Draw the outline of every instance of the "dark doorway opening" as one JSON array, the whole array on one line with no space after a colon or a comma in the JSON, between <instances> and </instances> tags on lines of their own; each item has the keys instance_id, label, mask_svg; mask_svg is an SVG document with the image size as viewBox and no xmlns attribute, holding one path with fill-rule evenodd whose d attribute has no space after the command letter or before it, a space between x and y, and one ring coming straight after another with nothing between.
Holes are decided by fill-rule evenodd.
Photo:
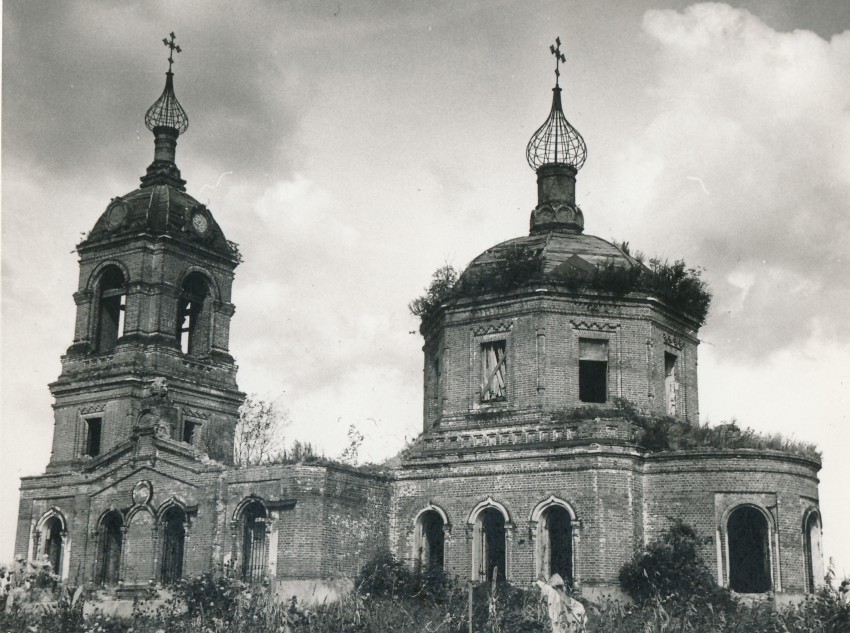
<instances>
[{"instance_id":1,"label":"dark doorway opening","mask_svg":"<svg viewBox=\"0 0 850 633\"><path fill-rule=\"evenodd\" d=\"M443 519L436 511L430 510L421 514L419 518L419 541L417 549L418 562L421 567L427 569L442 569L444 564L444 548L445 540Z\"/></svg>"},{"instance_id":2,"label":"dark doorway opening","mask_svg":"<svg viewBox=\"0 0 850 633\"><path fill-rule=\"evenodd\" d=\"M567 510L560 506L553 506L545 512L545 526L548 534L549 556L550 561L549 576L558 573L568 586L573 584L573 536L571 516Z\"/></svg>"},{"instance_id":3,"label":"dark doorway opening","mask_svg":"<svg viewBox=\"0 0 850 633\"><path fill-rule=\"evenodd\" d=\"M185 514L180 508L172 507L165 511L163 518L163 546L161 572L161 581L163 585L173 584L183 576L183 564L185 540Z\"/></svg>"},{"instance_id":4,"label":"dark doorway opening","mask_svg":"<svg viewBox=\"0 0 850 633\"><path fill-rule=\"evenodd\" d=\"M265 577L267 554L266 532L267 518L265 507L260 503L255 501L246 506L243 512L243 538L242 577L245 582L259 582Z\"/></svg>"},{"instance_id":5,"label":"dark doorway opening","mask_svg":"<svg viewBox=\"0 0 850 633\"><path fill-rule=\"evenodd\" d=\"M494 508L487 508L479 514L481 554L480 558L481 566L479 573L479 578L490 582L497 572L499 580L504 580L506 572L506 538L505 519L501 512Z\"/></svg>"},{"instance_id":6,"label":"dark doorway opening","mask_svg":"<svg viewBox=\"0 0 850 633\"><path fill-rule=\"evenodd\" d=\"M757 509L744 506L733 511L728 520L729 568L729 589L741 593L764 593L771 589L769 529L766 517Z\"/></svg>"},{"instance_id":7,"label":"dark doorway opening","mask_svg":"<svg viewBox=\"0 0 850 633\"><path fill-rule=\"evenodd\" d=\"M101 525L100 562L98 573L98 584L105 585L113 585L118 584L123 537L122 527L123 521L121 515L114 510L105 516Z\"/></svg>"}]
</instances>

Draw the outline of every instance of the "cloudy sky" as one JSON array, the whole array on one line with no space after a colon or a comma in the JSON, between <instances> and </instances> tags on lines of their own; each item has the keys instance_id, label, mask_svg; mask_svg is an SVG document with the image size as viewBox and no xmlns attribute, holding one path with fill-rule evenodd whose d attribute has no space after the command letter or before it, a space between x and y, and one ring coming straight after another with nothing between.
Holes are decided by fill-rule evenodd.
<instances>
[{"instance_id":1,"label":"cloudy sky","mask_svg":"<svg viewBox=\"0 0 850 633\"><path fill-rule=\"evenodd\" d=\"M231 349L240 364L240 388L277 402L290 412L286 438L313 441L330 456L342 452L351 423L366 436L361 457L377 461L394 453L421 428L421 341L406 306L445 261L459 267L498 241L524 234L536 195L535 177L524 161L525 143L548 113L553 65L547 46L560 34L567 60L561 75L567 116L587 140L589 156L576 188L590 234L630 241L633 248L702 266L715 295L709 322L700 333L701 418L715 422L726 420L819 443L824 453L821 488L826 554L835 558L838 573L850 573L848 501L850 426L850 262L845 251L850 237L850 3L773 0L694 5L678 0L515 2L127 2L6 0L3 4L2 162L2 450L0 465L0 559L11 558L19 476L41 473L49 457L53 415L47 384L60 374L59 357L72 341L77 267L74 247L113 197L133 190L154 153L142 115L162 90L167 54L160 40L173 29L183 50L175 63L176 91L192 122L176 156L190 193L209 206L229 239L239 242L245 261L237 271Z\"/></svg>"}]
</instances>

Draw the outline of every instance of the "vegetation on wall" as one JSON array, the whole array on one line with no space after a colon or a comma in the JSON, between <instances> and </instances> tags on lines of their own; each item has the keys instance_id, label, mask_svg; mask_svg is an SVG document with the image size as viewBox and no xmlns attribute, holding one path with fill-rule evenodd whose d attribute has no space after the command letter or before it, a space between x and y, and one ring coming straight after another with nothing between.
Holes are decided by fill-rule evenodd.
<instances>
[{"instance_id":1,"label":"vegetation on wall","mask_svg":"<svg viewBox=\"0 0 850 633\"><path fill-rule=\"evenodd\" d=\"M730 422L713 425L708 423L694 424L669 416L645 415L632 403L625 399L615 398L611 407L586 406L554 413L553 421L561 423L574 422L585 419L623 417L637 427L636 443L647 452L656 452L670 450L708 448L723 449L760 449L775 450L812 459L820 460L822 456L815 444L784 437L780 434L761 433L749 427L741 428L734 419Z\"/></svg>"},{"instance_id":2,"label":"vegetation on wall","mask_svg":"<svg viewBox=\"0 0 850 633\"><path fill-rule=\"evenodd\" d=\"M543 283L561 285L573 291L586 290L622 297L634 292L646 293L659 299L674 309L691 316L701 324L705 322L711 301L711 294L699 268L688 267L681 259L672 263L658 258L650 259L646 265L640 252L635 257L638 264L626 267L612 258L596 266L581 267L569 267L557 273L544 273L542 251L525 245L513 245L500 251L501 257L490 262L478 264L468 269L461 275L448 263L436 270L424 295L413 300L409 305L411 313L427 321L434 316L441 305L454 297L468 297L508 291L529 285ZM626 255L630 255L627 243L617 245Z\"/></svg>"}]
</instances>

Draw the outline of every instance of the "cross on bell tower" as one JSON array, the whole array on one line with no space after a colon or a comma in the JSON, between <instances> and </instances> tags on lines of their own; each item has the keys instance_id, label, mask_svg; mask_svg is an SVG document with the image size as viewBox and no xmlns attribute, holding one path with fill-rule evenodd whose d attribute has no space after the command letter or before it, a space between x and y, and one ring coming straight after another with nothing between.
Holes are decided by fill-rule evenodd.
<instances>
[{"instance_id":1,"label":"cross on bell tower","mask_svg":"<svg viewBox=\"0 0 850 633\"><path fill-rule=\"evenodd\" d=\"M176 37L173 31L169 33L170 40L167 38L163 38L163 44L170 49L169 58L168 56L169 65L168 72L171 72L172 66L174 62L173 56L174 52L181 53L182 51L179 45L176 45L175 41Z\"/></svg>"},{"instance_id":2,"label":"cross on bell tower","mask_svg":"<svg viewBox=\"0 0 850 633\"><path fill-rule=\"evenodd\" d=\"M556 60L556 67L555 71L556 79L556 87L560 86L559 85L559 79L560 75L559 66L560 63L565 63L566 60L564 54L560 50L561 42L559 37L556 37L556 45L550 45L550 52L555 56ZM178 50L179 53L179 47Z\"/></svg>"}]
</instances>

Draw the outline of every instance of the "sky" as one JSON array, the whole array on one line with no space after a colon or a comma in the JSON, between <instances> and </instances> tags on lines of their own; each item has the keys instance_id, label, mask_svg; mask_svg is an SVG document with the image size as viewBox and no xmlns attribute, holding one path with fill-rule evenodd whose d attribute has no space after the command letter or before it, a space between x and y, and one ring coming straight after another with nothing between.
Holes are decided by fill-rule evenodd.
<instances>
[{"instance_id":1,"label":"sky","mask_svg":"<svg viewBox=\"0 0 850 633\"><path fill-rule=\"evenodd\" d=\"M850 571L850 494L850 341L845 324L850 312L850 81L850 2L780 0L695 4L675 0L358 2L130 2L6 0L3 4L2 115L2 423L0 441L0 560L12 558L19 477L42 472L50 456L53 402L46 386L60 374L60 356L72 342L77 280L76 245L114 197L133 190L153 157L153 140L142 119L162 90L168 55L161 39L173 30L182 49L174 66L176 94L190 117L189 131L178 142L177 161L191 194L206 205L245 257L235 277L231 351L239 363L239 386L287 411L286 440L311 441L331 457L343 452L351 424L365 436L360 459L378 461L396 453L422 426L422 342L407 306L444 262L459 268L497 242L525 234L536 197L535 175L525 162L525 144L549 112L554 63L547 47L559 35L566 58L561 78L566 116L588 142L588 161L578 176L577 195L589 234L629 241L632 249L701 267L715 296L700 338L700 418L715 423L728 421L817 443L825 455L820 487L825 552L841 577Z\"/></svg>"}]
</instances>

